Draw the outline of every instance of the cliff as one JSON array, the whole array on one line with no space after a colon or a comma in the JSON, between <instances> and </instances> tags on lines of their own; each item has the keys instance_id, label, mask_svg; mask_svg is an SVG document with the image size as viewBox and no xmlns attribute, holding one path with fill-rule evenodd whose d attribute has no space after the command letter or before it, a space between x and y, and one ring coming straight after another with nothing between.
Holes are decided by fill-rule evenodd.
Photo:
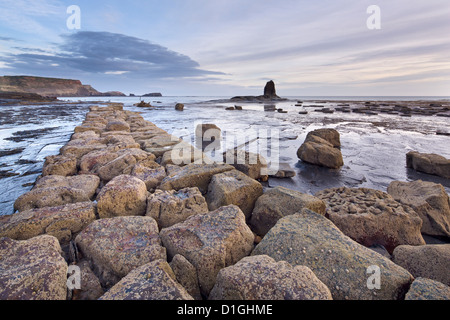
<instances>
[{"instance_id":1,"label":"cliff","mask_svg":"<svg viewBox=\"0 0 450 320\"><path fill-rule=\"evenodd\" d=\"M5 76L0 78L0 92L34 93L42 96L53 97L67 97L71 96L75 97L98 96L125 96L122 92L111 92L103 93L98 91L89 85L84 85L78 80L51 78L28 76Z\"/></svg>"}]
</instances>

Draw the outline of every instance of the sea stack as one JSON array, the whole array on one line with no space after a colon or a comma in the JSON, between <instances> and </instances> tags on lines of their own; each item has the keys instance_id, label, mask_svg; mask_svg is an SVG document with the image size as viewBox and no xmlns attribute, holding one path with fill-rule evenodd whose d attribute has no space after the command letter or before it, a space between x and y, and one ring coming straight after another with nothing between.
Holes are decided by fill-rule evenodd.
<instances>
[{"instance_id":1,"label":"sea stack","mask_svg":"<svg viewBox=\"0 0 450 320\"><path fill-rule=\"evenodd\" d=\"M267 82L267 83L264 89L264 97L267 98L271 99L274 98L279 98L276 93L276 90L274 81L270 80L272 81Z\"/></svg>"}]
</instances>

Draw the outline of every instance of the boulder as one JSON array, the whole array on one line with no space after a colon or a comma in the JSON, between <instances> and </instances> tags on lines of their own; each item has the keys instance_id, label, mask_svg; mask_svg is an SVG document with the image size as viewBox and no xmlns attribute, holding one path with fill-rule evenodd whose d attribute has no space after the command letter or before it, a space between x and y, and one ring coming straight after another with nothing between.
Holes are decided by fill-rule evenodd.
<instances>
[{"instance_id":1,"label":"boulder","mask_svg":"<svg viewBox=\"0 0 450 320\"><path fill-rule=\"evenodd\" d=\"M322 139L323 139L329 143L335 148L339 148L341 147L340 134L337 130L333 129L326 128L322 129L318 129L308 133L306 140L310 140L312 136L318 137Z\"/></svg>"},{"instance_id":2,"label":"boulder","mask_svg":"<svg viewBox=\"0 0 450 320\"><path fill-rule=\"evenodd\" d=\"M108 122L105 128L106 131L124 131L129 132L130 130L130 125L125 121L117 120L112 121Z\"/></svg>"},{"instance_id":3,"label":"boulder","mask_svg":"<svg viewBox=\"0 0 450 320\"><path fill-rule=\"evenodd\" d=\"M84 190L65 186L58 186L60 187L35 188L17 198L14 204L14 210L21 212L37 208L52 207L61 206L66 204L90 201L90 198ZM46 177L52 177L51 175Z\"/></svg>"},{"instance_id":4,"label":"boulder","mask_svg":"<svg viewBox=\"0 0 450 320\"><path fill-rule=\"evenodd\" d=\"M196 300L202 300L202 298L198 281L198 277L197 272L195 268L184 256L178 254L175 255L170 263L170 267L171 267L176 277L178 283L180 283L192 297Z\"/></svg>"},{"instance_id":5,"label":"boulder","mask_svg":"<svg viewBox=\"0 0 450 320\"><path fill-rule=\"evenodd\" d=\"M44 164L43 169L42 175L45 176L49 175L70 176L77 174L77 160L75 157L59 155L55 155L46 157L46 160Z\"/></svg>"},{"instance_id":6,"label":"boulder","mask_svg":"<svg viewBox=\"0 0 450 320\"><path fill-rule=\"evenodd\" d=\"M178 103L175 105L175 110L179 111L183 111L184 109L184 104Z\"/></svg>"},{"instance_id":7,"label":"boulder","mask_svg":"<svg viewBox=\"0 0 450 320\"><path fill-rule=\"evenodd\" d=\"M195 135L196 147L201 150L203 150L209 145L213 142L219 140L214 145L218 150L220 147L220 142L222 135L221 129L217 125L213 124L199 124L196 128Z\"/></svg>"},{"instance_id":8,"label":"boulder","mask_svg":"<svg viewBox=\"0 0 450 320\"><path fill-rule=\"evenodd\" d=\"M80 160L80 172L85 172L85 173L89 172L93 173L97 172L97 169L116 159L118 157L117 153L110 152L109 150L98 150L89 153L83 156Z\"/></svg>"},{"instance_id":9,"label":"boulder","mask_svg":"<svg viewBox=\"0 0 450 320\"><path fill-rule=\"evenodd\" d=\"M167 250L170 259L178 254L183 255L196 269L201 292L204 296L208 296L215 283L216 277L220 269L234 264L244 257L249 255L253 248L254 235L245 223L245 216L237 206L231 205L209 213L195 215L191 217L184 222L162 230L160 234L163 244Z\"/></svg>"},{"instance_id":10,"label":"boulder","mask_svg":"<svg viewBox=\"0 0 450 320\"><path fill-rule=\"evenodd\" d=\"M58 187L67 187L67 188L83 190L89 199L93 199L95 195L100 184L100 180L97 176L93 175L85 175L69 176L67 177L63 176L53 175L51 176L46 176L41 178L36 181L35 186L32 190L38 189L42 189Z\"/></svg>"},{"instance_id":11,"label":"boulder","mask_svg":"<svg viewBox=\"0 0 450 320\"><path fill-rule=\"evenodd\" d=\"M234 265L223 269L219 273L217 277L216 283L209 296L209 300L333 300L330 291L314 274L308 267L302 266L293 266L284 261L278 262L268 256L261 255L244 258Z\"/></svg>"},{"instance_id":12,"label":"boulder","mask_svg":"<svg viewBox=\"0 0 450 320\"><path fill-rule=\"evenodd\" d=\"M227 151L224 155L224 162L232 166L236 169L242 172L255 180L268 181L268 164L265 158L259 154L248 152L244 150L240 149L238 150L232 149Z\"/></svg>"},{"instance_id":13,"label":"boulder","mask_svg":"<svg viewBox=\"0 0 450 320\"><path fill-rule=\"evenodd\" d=\"M440 184L418 180L413 182L403 182L395 181L390 184L387 191L396 201L411 207L418 213L423 222L422 229L421 228L422 233L434 236L439 236L450 237L450 199L443 186Z\"/></svg>"},{"instance_id":14,"label":"boulder","mask_svg":"<svg viewBox=\"0 0 450 320\"><path fill-rule=\"evenodd\" d=\"M90 267L88 261L83 260L76 264L80 268L81 278L80 285L80 289L73 289L72 300L82 300L80 301L89 300L96 300L101 297L105 293L98 278L93 272Z\"/></svg>"},{"instance_id":15,"label":"boulder","mask_svg":"<svg viewBox=\"0 0 450 320\"><path fill-rule=\"evenodd\" d=\"M334 169L338 169L344 165L342 154L338 147L334 146L341 143L333 138L340 135L337 131L333 135L334 129L324 129L328 131L310 132L308 135L304 143L297 152L298 158L305 162L312 164Z\"/></svg>"},{"instance_id":16,"label":"boulder","mask_svg":"<svg viewBox=\"0 0 450 320\"><path fill-rule=\"evenodd\" d=\"M194 215L208 212L208 206L205 199L197 187L187 188L178 191L172 190L168 191L156 190L154 194L150 194L148 198L146 215L155 219L158 223L160 229L169 227L184 221L191 216Z\"/></svg>"},{"instance_id":17,"label":"boulder","mask_svg":"<svg viewBox=\"0 0 450 320\"><path fill-rule=\"evenodd\" d=\"M410 289L406 295L405 300L409 301L424 300L438 301L439 300L446 301L450 300L450 287L437 281L432 280L423 278L416 278L412 284Z\"/></svg>"},{"instance_id":18,"label":"boulder","mask_svg":"<svg viewBox=\"0 0 450 320\"><path fill-rule=\"evenodd\" d=\"M96 219L96 205L92 202L81 202L57 207L49 207L24 211L15 214L11 216L7 223L0 225L0 237L6 237L17 240L27 240L37 236L46 234L54 236L60 241L61 245L66 245L81 231Z\"/></svg>"},{"instance_id":19,"label":"boulder","mask_svg":"<svg viewBox=\"0 0 450 320\"><path fill-rule=\"evenodd\" d=\"M302 265L310 268L314 273L330 290L334 300L370 300L374 299L389 300L402 299L413 279L409 272L374 251L359 244L345 235L327 218L308 209L304 209L301 213L287 216L279 220L277 224L271 229L253 251L251 255L267 255L278 261L286 261L292 265ZM377 269L379 277L381 285L377 286Z\"/></svg>"},{"instance_id":20,"label":"boulder","mask_svg":"<svg viewBox=\"0 0 450 320\"><path fill-rule=\"evenodd\" d=\"M81 159L85 155L91 152L96 151L102 150L107 148L107 145L98 141L94 141L97 143L89 143L88 141L79 139L81 140L72 140L67 144L59 150L61 154L67 157L72 157L77 159Z\"/></svg>"},{"instance_id":21,"label":"boulder","mask_svg":"<svg viewBox=\"0 0 450 320\"><path fill-rule=\"evenodd\" d=\"M450 160L442 156L435 154L428 154L420 153L416 151L411 151L406 156L407 167L422 172L433 175L435 175L450 179Z\"/></svg>"},{"instance_id":22,"label":"boulder","mask_svg":"<svg viewBox=\"0 0 450 320\"><path fill-rule=\"evenodd\" d=\"M99 299L102 300L152 300L156 300L160 301L165 300L194 300L187 291L177 282L174 274L168 263L164 260L157 260L144 265L132 271L104 295Z\"/></svg>"},{"instance_id":23,"label":"boulder","mask_svg":"<svg viewBox=\"0 0 450 320\"><path fill-rule=\"evenodd\" d=\"M61 248L57 239L51 236L43 235L24 241L18 241L7 238L0 238L0 300L66 300L67 292L67 274L68 266L61 254Z\"/></svg>"},{"instance_id":24,"label":"boulder","mask_svg":"<svg viewBox=\"0 0 450 320\"><path fill-rule=\"evenodd\" d=\"M447 285L450 285L450 244L443 244L439 245L409 246L406 245L397 247L394 251L392 258L393 262L409 271L415 278L421 277L435 280Z\"/></svg>"},{"instance_id":25,"label":"boulder","mask_svg":"<svg viewBox=\"0 0 450 320\"><path fill-rule=\"evenodd\" d=\"M131 175L143 181L146 185L148 191L154 190L161 182L166 176L166 171L164 167L160 165L153 161L144 161L139 162L132 168Z\"/></svg>"},{"instance_id":26,"label":"boulder","mask_svg":"<svg viewBox=\"0 0 450 320\"><path fill-rule=\"evenodd\" d=\"M108 218L118 216L135 216L144 215L146 211L147 193L147 187L143 181L135 177L128 175L121 175L110 181L107 185L103 187L97 197L97 210L100 218Z\"/></svg>"},{"instance_id":27,"label":"boulder","mask_svg":"<svg viewBox=\"0 0 450 320\"><path fill-rule=\"evenodd\" d=\"M94 273L98 276L103 286L108 287L112 286L134 269L138 267L159 259L166 259L166 252L165 248L161 246L157 223L153 218L147 217L117 217L115 218L103 219L95 221L76 237L75 242L83 257L88 260L93 269Z\"/></svg>"},{"instance_id":28,"label":"boulder","mask_svg":"<svg viewBox=\"0 0 450 320\"><path fill-rule=\"evenodd\" d=\"M273 174L269 175L276 178L291 178L296 176L296 171L287 163L279 163L278 168L277 166L276 170L270 170L268 171L273 171Z\"/></svg>"},{"instance_id":29,"label":"boulder","mask_svg":"<svg viewBox=\"0 0 450 320\"><path fill-rule=\"evenodd\" d=\"M250 223L253 229L258 235L263 236L276 224L278 220L286 216L294 214L305 208L312 210L323 215L325 214L326 205L322 200L311 195L306 194L283 187L277 187L264 193L257 201L251 217Z\"/></svg>"},{"instance_id":30,"label":"boulder","mask_svg":"<svg viewBox=\"0 0 450 320\"><path fill-rule=\"evenodd\" d=\"M201 192L205 194L207 192L209 184L213 175L233 170L232 166L225 164L214 164L206 165L194 164L190 164L185 166L175 174L168 176L164 178L159 187L162 190L179 190L184 188L193 187L198 187Z\"/></svg>"},{"instance_id":31,"label":"boulder","mask_svg":"<svg viewBox=\"0 0 450 320\"><path fill-rule=\"evenodd\" d=\"M251 216L253 210L257 199L263 194L263 189L261 184L238 170L232 170L230 171L215 175L212 178L208 188L207 199L209 210L213 211L221 207L233 204L238 206L243 212L247 219Z\"/></svg>"},{"instance_id":32,"label":"boulder","mask_svg":"<svg viewBox=\"0 0 450 320\"><path fill-rule=\"evenodd\" d=\"M177 145L182 141L178 137L165 133L167 134L161 134L157 135L152 138L144 140L140 140L140 145L142 149L153 154L157 157L163 156L166 152L170 151Z\"/></svg>"},{"instance_id":33,"label":"boulder","mask_svg":"<svg viewBox=\"0 0 450 320\"><path fill-rule=\"evenodd\" d=\"M195 163L196 164L210 164L214 161L208 158L206 154L202 152L201 148L199 149L193 147L189 142L182 141L175 145L171 150L164 153L161 160L161 165L165 167L171 164L182 166Z\"/></svg>"},{"instance_id":34,"label":"boulder","mask_svg":"<svg viewBox=\"0 0 450 320\"><path fill-rule=\"evenodd\" d=\"M97 172L102 181L106 182L110 181L116 177L125 174L130 174L132 170L136 163L136 158L129 154L124 155L120 156L114 160L99 168Z\"/></svg>"},{"instance_id":35,"label":"boulder","mask_svg":"<svg viewBox=\"0 0 450 320\"><path fill-rule=\"evenodd\" d=\"M362 245L369 247L377 244L384 246L390 254L397 246L406 244L413 245L424 245L425 242L421 234L422 221L417 214L412 208L403 205L396 201L388 194L381 191L364 188L357 189L353 188L342 187L340 188L327 189L317 193L316 196L326 202L328 206L327 211L327 217L345 234Z\"/></svg>"}]
</instances>

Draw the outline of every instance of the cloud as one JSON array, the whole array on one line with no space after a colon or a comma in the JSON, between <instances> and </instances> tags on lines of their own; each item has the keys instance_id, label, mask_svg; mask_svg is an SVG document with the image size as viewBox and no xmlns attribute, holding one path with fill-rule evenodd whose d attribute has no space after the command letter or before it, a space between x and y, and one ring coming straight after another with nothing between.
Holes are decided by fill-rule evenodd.
<instances>
[{"instance_id":1,"label":"cloud","mask_svg":"<svg viewBox=\"0 0 450 320\"><path fill-rule=\"evenodd\" d=\"M48 73L48 66L59 65L59 69L67 73L74 72L85 74L125 75L131 77L161 79L175 77L201 77L220 74L220 73L200 69L200 65L189 57L147 40L116 33L83 31L71 34L62 35L62 43L57 46L57 51L52 53L37 52L33 49L21 48L21 53L8 55L4 60L9 67L17 69L18 73L31 70Z\"/></svg>"}]
</instances>

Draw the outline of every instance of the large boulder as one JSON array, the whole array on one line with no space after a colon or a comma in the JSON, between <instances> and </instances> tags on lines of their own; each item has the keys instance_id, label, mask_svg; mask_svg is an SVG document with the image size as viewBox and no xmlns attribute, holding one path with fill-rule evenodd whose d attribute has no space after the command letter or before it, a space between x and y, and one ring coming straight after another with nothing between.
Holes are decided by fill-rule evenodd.
<instances>
[{"instance_id":1,"label":"large boulder","mask_svg":"<svg viewBox=\"0 0 450 320\"><path fill-rule=\"evenodd\" d=\"M232 166L225 164L212 164L208 165L194 164L190 164L185 166L175 174L165 177L158 188L164 190L179 190L185 188L194 187L198 187L200 191L204 194L207 192L209 184L213 175L233 170Z\"/></svg>"},{"instance_id":2,"label":"large boulder","mask_svg":"<svg viewBox=\"0 0 450 320\"><path fill-rule=\"evenodd\" d=\"M43 177L37 180L33 189L41 189L59 187L65 187L82 190L84 191L89 199L93 199L95 195L100 184L100 180L97 176L93 175L81 175L64 177L64 176L53 175Z\"/></svg>"},{"instance_id":3,"label":"large boulder","mask_svg":"<svg viewBox=\"0 0 450 320\"><path fill-rule=\"evenodd\" d=\"M102 300L159 300L193 300L185 288L178 283L174 274L168 263L164 260L157 260L144 265L132 271L99 299Z\"/></svg>"},{"instance_id":4,"label":"large boulder","mask_svg":"<svg viewBox=\"0 0 450 320\"><path fill-rule=\"evenodd\" d=\"M323 215L325 214L326 205L322 200L311 195L306 194L283 187L277 187L264 193L257 201L251 217L250 223L253 229L258 235L263 236L276 224L278 220L286 216L294 214L305 208L312 210Z\"/></svg>"},{"instance_id":5,"label":"large boulder","mask_svg":"<svg viewBox=\"0 0 450 320\"><path fill-rule=\"evenodd\" d=\"M222 135L221 129L217 125L213 124L200 124L196 126L195 135L195 145L199 150L203 150L214 142L214 147L219 150L220 146L220 142Z\"/></svg>"},{"instance_id":6,"label":"large boulder","mask_svg":"<svg viewBox=\"0 0 450 320\"><path fill-rule=\"evenodd\" d=\"M116 283L134 269L151 261L162 259L166 259L166 250L161 245L157 223L152 217L117 217L115 218L97 220L91 224L82 232L76 237L75 242L80 252L90 263L95 273L99 278L103 286L108 287Z\"/></svg>"},{"instance_id":7,"label":"large boulder","mask_svg":"<svg viewBox=\"0 0 450 320\"><path fill-rule=\"evenodd\" d=\"M208 188L207 199L209 210L213 211L221 207L233 204L238 206L245 215L247 219L250 218L256 202L259 197L263 194L263 189L260 183L241 172L236 170L232 170L227 172L215 175L212 178Z\"/></svg>"},{"instance_id":8,"label":"large boulder","mask_svg":"<svg viewBox=\"0 0 450 320\"><path fill-rule=\"evenodd\" d=\"M219 273L217 277L216 283L209 296L209 300L333 300L330 291L314 274L308 267L302 266L293 266L284 261L278 262L268 256L261 255L244 258L234 265L223 269Z\"/></svg>"},{"instance_id":9,"label":"large boulder","mask_svg":"<svg viewBox=\"0 0 450 320\"><path fill-rule=\"evenodd\" d=\"M170 259L178 254L182 255L196 268L201 291L204 296L208 296L215 283L216 277L220 269L236 263L244 257L249 255L253 248L254 236L245 222L245 216L237 206L231 205L209 213L195 215L191 217L184 222L162 230L160 234L163 244L167 250Z\"/></svg>"},{"instance_id":10,"label":"large boulder","mask_svg":"<svg viewBox=\"0 0 450 320\"><path fill-rule=\"evenodd\" d=\"M177 280L195 300L202 300L202 298L198 281L198 277L196 269L184 256L178 254L175 255L170 263L170 267L171 267L175 275Z\"/></svg>"},{"instance_id":11,"label":"large boulder","mask_svg":"<svg viewBox=\"0 0 450 320\"><path fill-rule=\"evenodd\" d=\"M66 245L81 231L96 219L96 205L92 202L82 202L56 207L49 207L38 209L33 209L17 213L11 216L7 223L0 225L0 237L6 237L17 240L26 240L37 236L46 234L54 236L60 241L61 245Z\"/></svg>"},{"instance_id":12,"label":"large boulder","mask_svg":"<svg viewBox=\"0 0 450 320\"><path fill-rule=\"evenodd\" d=\"M409 301L424 300L437 301L439 300L446 301L450 300L450 287L437 281L429 279L421 278L416 278L412 284L410 289L406 295L405 300Z\"/></svg>"},{"instance_id":13,"label":"large boulder","mask_svg":"<svg viewBox=\"0 0 450 320\"><path fill-rule=\"evenodd\" d=\"M83 156L80 160L80 172L89 172L96 173L97 169L106 164L116 159L119 156L115 153L111 152L108 150L98 150L89 153Z\"/></svg>"},{"instance_id":14,"label":"large boulder","mask_svg":"<svg viewBox=\"0 0 450 320\"><path fill-rule=\"evenodd\" d=\"M421 228L422 233L434 236L441 236L450 237L450 199L443 186L440 184L418 180L413 182L403 182L395 181L390 184L387 191L396 201L411 207L418 213L423 222L422 229Z\"/></svg>"},{"instance_id":15,"label":"large boulder","mask_svg":"<svg viewBox=\"0 0 450 320\"><path fill-rule=\"evenodd\" d=\"M413 279L411 274L407 271L376 252L357 243L345 235L327 218L310 210L305 209L300 213L287 216L279 220L277 224L271 229L253 251L251 255L267 255L278 261L286 261L293 265L300 265L309 267L314 273L330 290L334 299L339 300L370 300L374 299L389 300L402 298ZM381 286L377 286L377 270L379 276Z\"/></svg>"},{"instance_id":16,"label":"large boulder","mask_svg":"<svg viewBox=\"0 0 450 320\"><path fill-rule=\"evenodd\" d=\"M54 207L72 203L86 202L91 200L91 195L81 188L68 185L57 185L51 186L51 184L46 184L42 185L37 185L30 191L17 198L14 204L14 210L21 212L37 208ZM43 178L48 182L51 181L56 181L58 176L47 176Z\"/></svg>"},{"instance_id":17,"label":"large boulder","mask_svg":"<svg viewBox=\"0 0 450 320\"><path fill-rule=\"evenodd\" d=\"M416 151L411 151L406 156L407 167L422 172L443 177L449 179L450 179L450 160L442 156L435 154L428 154L420 153Z\"/></svg>"},{"instance_id":18,"label":"large boulder","mask_svg":"<svg viewBox=\"0 0 450 320\"><path fill-rule=\"evenodd\" d=\"M7 238L0 238L0 300L66 300L67 292L67 276L68 266L61 254L61 248L57 239L51 236L43 235L24 241L18 241Z\"/></svg>"},{"instance_id":19,"label":"large boulder","mask_svg":"<svg viewBox=\"0 0 450 320\"><path fill-rule=\"evenodd\" d=\"M161 182L166 176L166 172L165 168L154 161L143 160L137 163L133 168L130 174L143 181L146 185L148 191L153 191Z\"/></svg>"},{"instance_id":20,"label":"large boulder","mask_svg":"<svg viewBox=\"0 0 450 320\"><path fill-rule=\"evenodd\" d=\"M100 218L108 218L118 216L142 216L146 213L147 191L147 187L143 181L135 177L128 175L121 175L110 181L107 185L103 187L97 197L98 206L97 207L98 213Z\"/></svg>"},{"instance_id":21,"label":"large boulder","mask_svg":"<svg viewBox=\"0 0 450 320\"><path fill-rule=\"evenodd\" d=\"M345 234L359 243L369 247L375 245L382 245L391 253L399 245L407 244L412 245L424 245L425 242L421 234L422 221L417 214L412 208L403 205L396 201L388 194L381 191L364 188L357 189L353 188L342 187L338 188L327 189L319 192L315 196L325 201L328 205L327 212L327 217Z\"/></svg>"},{"instance_id":22,"label":"large boulder","mask_svg":"<svg viewBox=\"0 0 450 320\"><path fill-rule=\"evenodd\" d=\"M120 120L116 120L108 122L105 128L106 131L122 131L129 132L130 130L130 126L126 121Z\"/></svg>"},{"instance_id":23,"label":"large boulder","mask_svg":"<svg viewBox=\"0 0 450 320\"><path fill-rule=\"evenodd\" d=\"M322 129L318 129L308 133L306 140L308 140L314 136L323 139L329 143L335 148L339 148L341 147L340 134L337 130L333 129L326 128Z\"/></svg>"},{"instance_id":24,"label":"large boulder","mask_svg":"<svg viewBox=\"0 0 450 320\"><path fill-rule=\"evenodd\" d=\"M394 263L401 266L410 272L414 277L419 278L417 277L427 278L438 281L447 285L450 285L450 244L443 244L441 245L407 246L406 245L398 247L394 250L392 259Z\"/></svg>"},{"instance_id":25,"label":"large boulder","mask_svg":"<svg viewBox=\"0 0 450 320\"><path fill-rule=\"evenodd\" d=\"M102 181L106 183L110 181L116 177L125 174L130 174L137 161L133 156L129 154L125 154L104 165L97 170L98 174Z\"/></svg>"},{"instance_id":26,"label":"large boulder","mask_svg":"<svg viewBox=\"0 0 450 320\"><path fill-rule=\"evenodd\" d=\"M82 260L75 265L80 268L81 279L80 280L80 289L74 289L72 293L72 300L96 300L102 296L105 293L98 278L94 273L90 267L89 262L85 260Z\"/></svg>"},{"instance_id":27,"label":"large boulder","mask_svg":"<svg viewBox=\"0 0 450 320\"><path fill-rule=\"evenodd\" d=\"M77 174L77 159L71 156L55 155L46 157L46 160L44 164L43 169L42 175L45 176L49 175L70 176Z\"/></svg>"},{"instance_id":28,"label":"large boulder","mask_svg":"<svg viewBox=\"0 0 450 320\"><path fill-rule=\"evenodd\" d=\"M262 156L258 154L250 152L240 149L232 149L227 151L224 155L224 162L232 166L236 169L242 172L252 178L256 180L267 181L269 172L267 160Z\"/></svg>"},{"instance_id":29,"label":"large boulder","mask_svg":"<svg viewBox=\"0 0 450 320\"><path fill-rule=\"evenodd\" d=\"M205 199L197 187L187 188L178 191L172 190L168 191L156 190L154 194L150 194L148 198L146 215L155 219L161 229L169 227L184 221L191 216L194 215L208 212L208 206Z\"/></svg>"},{"instance_id":30,"label":"large boulder","mask_svg":"<svg viewBox=\"0 0 450 320\"><path fill-rule=\"evenodd\" d=\"M312 164L334 169L338 169L344 165L342 153L339 148L340 146L340 137L338 132L333 129L322 129L317 132L315 131L309 133L302 146L298 149L297 154L298 158L305 162Z\"/></svg>"},{"instance_id":31,"label":"large boulder","mask_svg":"<svg viewBox=\"0 0 450 320\"><path fill-rule=\"evenodd\" d=\"M175 136L165 133L167 134L163 134L157 135L149 139L144 140L140 141L140 145L142 149L153 154L157 157L162 156L165 152L170 151L177 145L181 142L181 139Z\"/></svg>"}]
</instances>

